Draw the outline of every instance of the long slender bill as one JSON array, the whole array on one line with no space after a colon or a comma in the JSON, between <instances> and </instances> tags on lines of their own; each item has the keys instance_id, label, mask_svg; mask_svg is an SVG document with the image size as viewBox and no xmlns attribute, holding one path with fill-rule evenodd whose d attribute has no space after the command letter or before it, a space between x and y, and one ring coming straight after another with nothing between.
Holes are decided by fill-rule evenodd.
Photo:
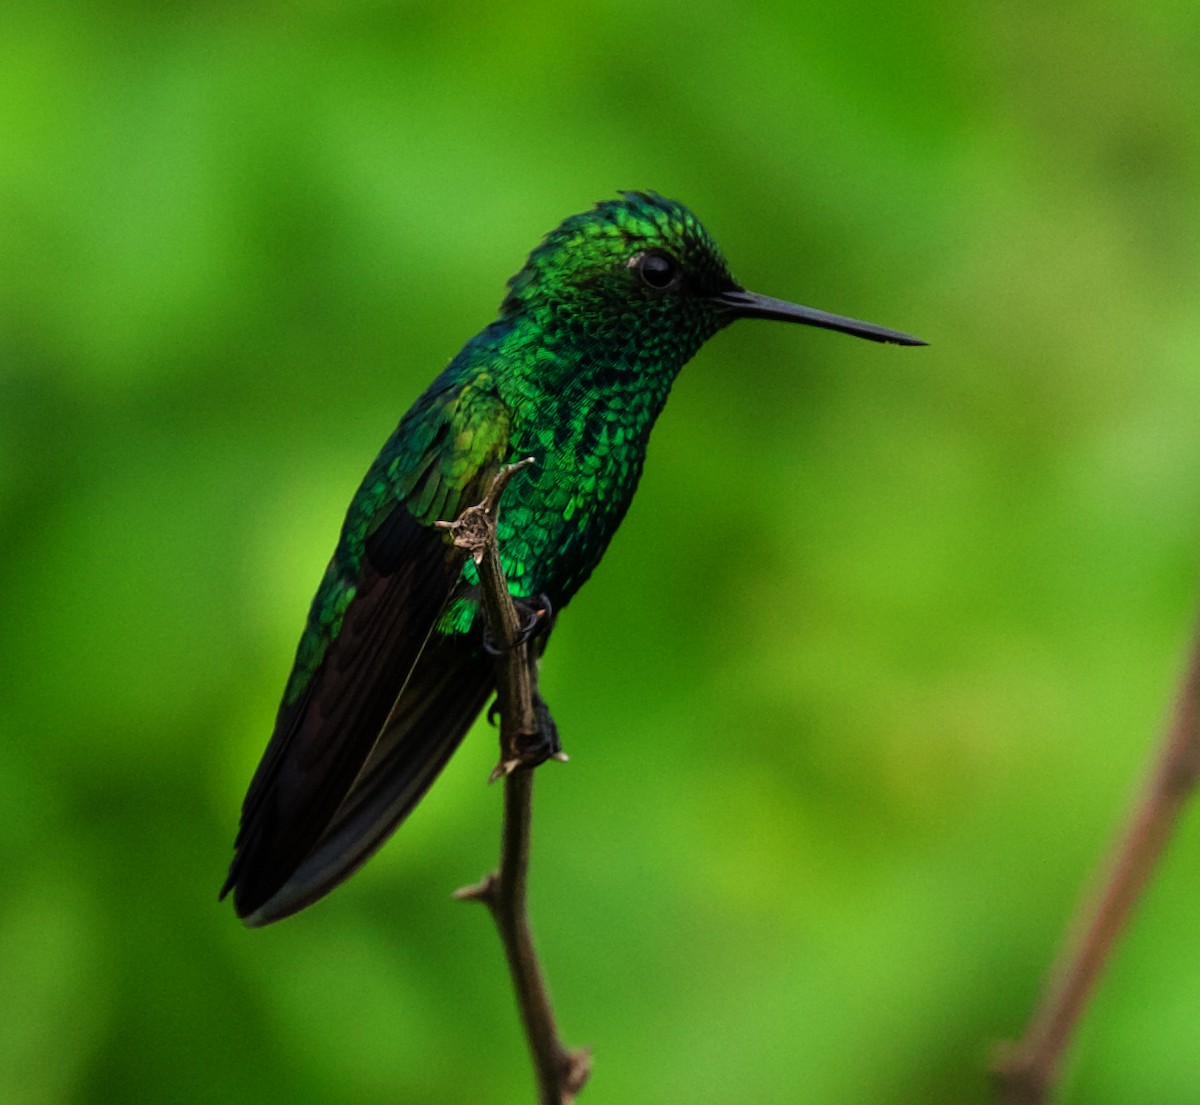
<instances>
[{"instance_id":1,"label":"long slender bill","mask_svg":"<svg viewBox=\"0 0 1200 1105\"><path fill-rule=\"evenodd\" d=\"M733 289L716 296L717 302L728 308L739 318L758 318L792 322L833 330L880 342L909 346L920 346L928 344L920 338L873 324L833 314L740 289Z\"/></svg>"}]
</instances>

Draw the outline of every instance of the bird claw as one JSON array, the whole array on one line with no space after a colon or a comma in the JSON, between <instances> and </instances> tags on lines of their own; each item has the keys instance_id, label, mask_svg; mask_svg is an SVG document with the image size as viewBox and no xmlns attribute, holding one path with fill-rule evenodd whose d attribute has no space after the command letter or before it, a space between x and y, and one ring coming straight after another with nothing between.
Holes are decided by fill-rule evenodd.
<instances>
[{"instance_id":1,"label":"bird claw","mask_svg":"<svg viewBox=\"0 0 1200 1105\"><path fill-rule=\"evenodd\" d=\"M568 758L562 750L559 733L548 706L540 694L535 693L533 702L536 724L535 729L514 734L508 753L493 770L488 782L507 776L519 769L533 769L551 758L564 763ZM498 708L494 702L488 713L490 722Z\"/></svg>"},{"instance_id":2,"label":"bird claw","mask_svg":"<svg viewBox=\"0 0 1200 1105\"><path fill-rule=\"evenodd\" d=\"M528 735L528 742L523 738L527 735L523 734L517 750L522 766L537 766L546 760L561 754L562 750L558 729L546 703L539 693L535 693L533 699L534 712L537 720L537 732Z\"/></svg>"},{"instance_id":3,"label":"bird claw","mask_svg":"<svg viewBox=\"0 0 1200 1105\"><path fill-rule=\"evenodd\" d=\"M534 640L548 631L554 620L554 613L551 601L544 592L529 600L513 599L513 605L517 612L520 622L516 639L511 647L516 648ZM482 639L482 647L486 653L492 656L498 656L509 650L497 646L492 639L489 630L485 628ZM489 709L489 721L491 721L493 711Z\"/></svg>"}]
</instances>

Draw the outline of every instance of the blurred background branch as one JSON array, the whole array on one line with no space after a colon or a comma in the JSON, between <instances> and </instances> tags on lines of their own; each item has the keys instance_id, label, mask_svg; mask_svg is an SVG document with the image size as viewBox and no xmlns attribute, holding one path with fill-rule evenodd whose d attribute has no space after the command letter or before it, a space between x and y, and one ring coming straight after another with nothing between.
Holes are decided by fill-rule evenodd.
<instances>
[{"instance_id":1,"label":"blurred background branch","mask_svg":"<svg viewBox=\"0 0 1200 1105\"><path fill-rule=\"evenodd\" d=\"M1169 723L1157 751L1147 784L1119 841L1098 891L1089 894L1072 926L1068 942L1048 975L1045 994L1020 1041L1006 1048L994 1067L1000 1105L1040 1105L1051 1100L1066 1052L1102 972L1131 913L1158 864L1200 777L1200 632L1194 638L1187 667ZM1144 1069L1148 1095L1152 1095L1153 1072Z\"/></svg>"}]
</instances>

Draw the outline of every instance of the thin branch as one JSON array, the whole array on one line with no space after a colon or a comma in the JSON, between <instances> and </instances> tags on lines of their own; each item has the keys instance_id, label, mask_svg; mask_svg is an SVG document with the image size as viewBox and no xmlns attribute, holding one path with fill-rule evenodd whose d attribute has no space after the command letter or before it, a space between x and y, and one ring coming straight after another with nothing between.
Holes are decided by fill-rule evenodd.
<instances>
[{"instance_id":1,"label":"thin branch","mask_svg":"<svg viewBox=\"0 0 1200 1105\"><path fill-rule=\"evenodd\" d=\"M536 705L536 658L509 592L499 555L495 525L501 493L514 472L532 462L531 458L500 470L483 503L465 510L454 523L438 523L453 533L455 544L470 551L478 568L485 619L496 653L497 696L500 719L501 758L493 777L505 777L504 817L499 868L476 886L460 889L455 897L485 903L494 919L505 952L538 1083L540 1105L571 1105L589 1078L591 1058L587 1049L568 1050L560 1039L528 919L527 888L532 810L533 766L545 759L548 739L541 727L552 724L544 710L540 718Z\"/></svg>"},{"instance_id":2,"label":"thin branch","mask_svg":"<svg viewBox=\"0 0 1200 1105\"><path fill-rule=\"evenodd\" d=\"M1114 852L1099 892L1084 901L1064 948L1048 976L1045 995L1020 1042L1008 1046L993 1067L999 1105L1043 1105L1051 1100L1066 1049L1095 985L1130 914L1152 874L1200 777L1200 634L1198 630L1169 725L1160 744L1150 776Z\"/></svg>"}]
</instances>

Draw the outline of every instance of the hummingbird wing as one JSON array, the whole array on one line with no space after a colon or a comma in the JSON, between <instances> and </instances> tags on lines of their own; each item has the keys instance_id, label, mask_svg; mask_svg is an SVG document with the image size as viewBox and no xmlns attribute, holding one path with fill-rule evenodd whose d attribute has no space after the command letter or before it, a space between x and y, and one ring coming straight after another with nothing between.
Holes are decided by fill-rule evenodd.
<instances>
[{"instance_id":1,"label":"hummingbird wing","mask_svg":"<svg viewBox=\"0 0 1200 1105\"><path fill-rule=\"evenodd\" d=\"M487 698L492 667L477 658L471 637L447 637L435 629L446 603L461 584L462 555L432 523L453 517L480 498L509 451L510 414L485 371L464 381L453 363L405 416L368 473L348 513L339 544L312 605L274 731L244 802L234 858L221 897L232 890L238 915L260 924L282 917L323 894L364 860L429 786ZM370 844L332 865L326 848L319 888L309 878L286 897L295 904L266 909L331 829L363 774L364 795L401 797L401 809ZM390 726L387 755L375 757L371 771L363 772L392 714L403 720ZM344 832L350 814L337 822ZM362 800L349 805L361 812Z\"/></svg>"}]
</instances>

